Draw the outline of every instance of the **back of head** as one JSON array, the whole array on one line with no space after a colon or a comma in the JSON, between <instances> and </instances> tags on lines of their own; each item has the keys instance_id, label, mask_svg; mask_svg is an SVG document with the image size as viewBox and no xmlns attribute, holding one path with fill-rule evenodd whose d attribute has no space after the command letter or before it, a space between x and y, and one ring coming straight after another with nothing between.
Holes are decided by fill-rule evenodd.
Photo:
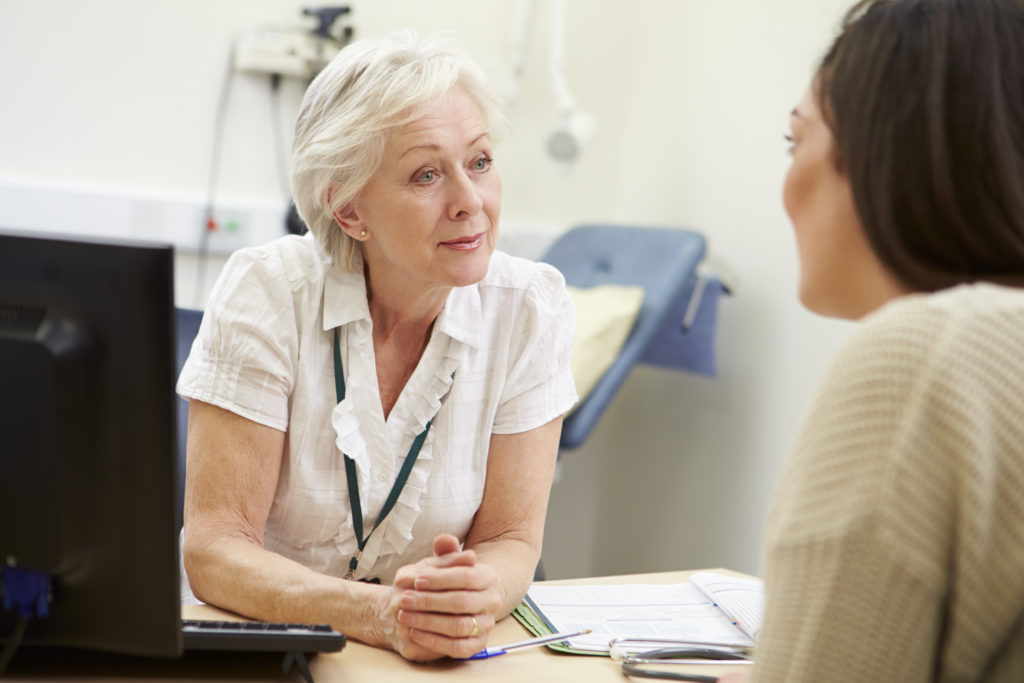
<instances>
[{"instance_id":1,"label":"back of head","mask_svg":"<svg viewBox=\"0 0 1024 683\"><path fill-rule=\"evenodd\" d=\"M822 61L816 80L819 105L836 139L836 164L849 178L857 211L870 243L883 264L912 291L931 291L976 279L1024 285L1024 0L862 0L848 12L840 34Z\"/></svg>"},{"instance_id":2,"label":"back of head","mask_svg":"<svg viewBox=\"0 0 1024 683\"><path fill-rule=\"evenodd\" d=\"M365 39L348 44L311 83L305 95L297 119L292 157L292 193L298 212L325 252L340 266L351 269L356 245L335 223L333 213L342 209L358 194L379 167L389 131L418 118L435 101L456 86L463 88L480 108L492 138L498 138L505 124L498 99L478 65L445 33L422 37L407 29L379 39Z\"/></svg>"}]
</instances>

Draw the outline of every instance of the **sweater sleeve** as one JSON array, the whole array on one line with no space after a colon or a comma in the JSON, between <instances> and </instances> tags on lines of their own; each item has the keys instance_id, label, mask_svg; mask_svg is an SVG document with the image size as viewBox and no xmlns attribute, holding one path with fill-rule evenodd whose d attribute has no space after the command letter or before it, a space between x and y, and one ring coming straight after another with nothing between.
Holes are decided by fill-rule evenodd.
<instances>
[{"instance_id":1,"label":"sweater sleeve","mask_svg":"<svg viewBox=\"0 0 1024 683\"><path fill-rule=\"evenodd\" d=\"M944 447L932 385L940 353L930 341L938 337L942 321L925 313L884 315L862 325L828 371L780 479L766 526L763 565L767 597L764 624L758 641L753 681L924 681L933 679L951 534L952 478Z\"/></svg>"},{"instance_id":2,"label":"sweater sleeve","mask_svg":"<svg viewBox=\"0 0 1024 683\"><path fill-rule=\"evenodd\" d=\"M758 639L753 676L756 681L1022 681L1024 671L1024 473L1024 290L975 283L932 294L901 297L866 319L830 368L781 478L767 523L763 564L767 598L764 623Z\"/></svg>"}]
</instances>

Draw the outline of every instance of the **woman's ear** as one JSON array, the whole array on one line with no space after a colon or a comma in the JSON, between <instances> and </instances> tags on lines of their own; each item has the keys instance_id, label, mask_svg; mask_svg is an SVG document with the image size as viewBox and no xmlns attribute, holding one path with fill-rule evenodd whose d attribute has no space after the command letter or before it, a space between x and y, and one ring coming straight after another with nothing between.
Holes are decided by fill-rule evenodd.
<instances>
[{"instance_id":1,"label":"woman's ear","mask_svg":"<svg viewBox=\"0 0 1024 683\"><path fill-rule=\"evenodd\" d=\"M359 241L365 241L368 235L367 231L354 208L352 201L333 211L332 216L340 228L349 236ZM329 186L327 194L328 206L333 204L333 197L338 184L332 182Z\"/></svg>"}]
</instances>

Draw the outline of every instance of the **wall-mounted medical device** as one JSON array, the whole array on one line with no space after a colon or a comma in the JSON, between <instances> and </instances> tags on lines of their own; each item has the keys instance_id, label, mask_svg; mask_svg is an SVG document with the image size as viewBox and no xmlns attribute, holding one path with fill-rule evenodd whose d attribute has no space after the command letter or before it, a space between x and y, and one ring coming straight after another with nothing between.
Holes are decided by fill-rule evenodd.
<instances>
[{"instance_id":1,"label":"wall-mounted medical device","mask_svg":"<svg viewBox=\"0 0 1024 683\"><path fill-rule=\"evenodd\" d=\"M550 64L549 71L556 108L556 121L544 144L548 155L555 161L569 166L578 161L597 130L597 120L587 112L580 108L571 92L565 68L566 0L552 0L550 36ZM513 100L517 97L519 84L524 72L525 55L529 34L537 21L537 0L520 0L518 20L513 25L510 63L507 76L499 80L507 100Z\"/></svg>"},{"instance_id":2,"label":"wall-mounted medical device","mask_svg":"<svg viewBox=\"0 0 1024 683\"><path fill-rule=\"evenodd\" d=\"M353 27L341 18L347 19L350 12L350 6L329 6L303 9L303 14L316 18L316 26L309 29L302 27L273 27L249 30L238 35L235 42L233 65L236 72L269 75L310 80L352 39Z\"/></svg>"}]
</instances>

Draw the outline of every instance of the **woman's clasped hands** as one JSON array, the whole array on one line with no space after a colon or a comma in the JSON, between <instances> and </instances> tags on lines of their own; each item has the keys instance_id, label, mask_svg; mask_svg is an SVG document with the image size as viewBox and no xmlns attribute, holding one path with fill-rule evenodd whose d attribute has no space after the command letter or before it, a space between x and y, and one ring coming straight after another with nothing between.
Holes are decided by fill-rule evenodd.
<instances>
[{"instance_id":1,"label":"woman's clasped hands","mask_svg":"<svg viewBox=\"0 0 1024 683\"><path fill-rule=\"evenodd\" d=\"M378 610L386 642L405 658L414 661L429 661L442 657L467 658L485 648L489 634L495 626L495 615L500 608L500 597L496 587L497 574L488 565L478 564L474 550L462 550L458 538L449 534L440 534L433 540L434 555L400 569L390 590L382 594Z\"/></svg>"}]
</instances>

